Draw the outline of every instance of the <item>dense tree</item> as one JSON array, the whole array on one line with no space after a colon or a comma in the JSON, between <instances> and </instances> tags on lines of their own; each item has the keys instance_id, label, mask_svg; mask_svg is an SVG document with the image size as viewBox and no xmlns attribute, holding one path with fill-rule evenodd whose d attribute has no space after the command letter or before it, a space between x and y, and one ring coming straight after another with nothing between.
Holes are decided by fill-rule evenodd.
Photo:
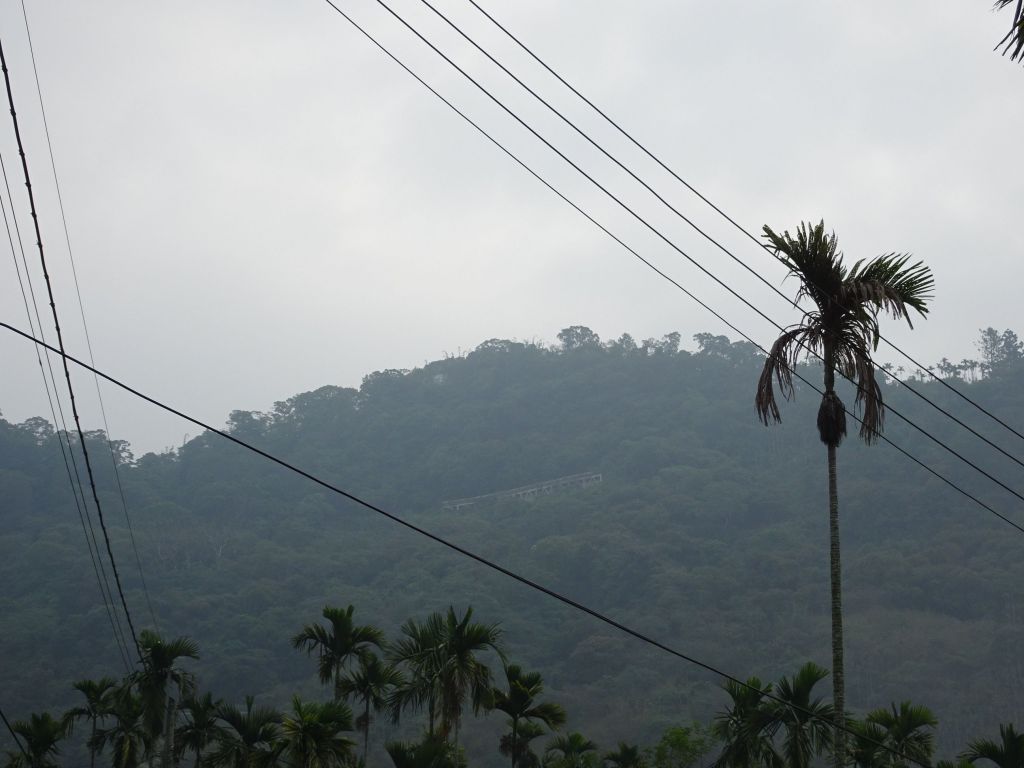
<instances>
[{"instance_id":1,"label":"dense tree","mask_svg":"<svg viewBox=\"0 0 1024 768\"><path fill-rule=\"evenodd\" d=\"M548 732L543 726L538 723L527 721L519 723L513 734L511 719L508 723L509 732L502 735L499 742L499 753L514 760L517 768L538 768L541 763L539 756L533 751L531 743Z\"/></svg>"},{"instance_id":2,"label":"dense tree","mask_svg":"<svg viewBox=\"0 0 1024 768\"><path fill-rule=\"evenodd\" d=\"M766 710L769 716L763 727L771 734L781 733L781 755L783 764L789 768L810 768L814 759L828 749L832 732L830 723L834 722L833 706L823 702L820 696L814 696L814 686L829 675L828 671L812 662L808 662L792 677L781 677L775 688L775 699L766 704Z\"/></svg>"},{"instance_id":3,"label":"dense tree","mask_svg":"<svg viewBox=\"0 0 1024 768\"><path fill-rule=\"evenodd\" d=\"M461 617L457 616L453 607L449 607L444 617L439 674L439 713L441 721L441 736L452 737L457 745L463 710L467 703L475 714L483 707L491 707L492 675L489 665L480 660L479 655L489 651L497 654L500 660L504 661L501 640L502 633L496 624L484 624L472 621L473 610L469 606Z\"/></svg>"},{"instance_id":4,"label":"dense tree","mask_svg":"<svg viewBox=\"0 0 1024 768\"><path fill-rule=\"evenodd\" d=\"M714 739L701 724L695 722L687 726L673 726L664 732L655 746L647 750L647 762L654 768L690 768L701 763L702 759L713 749Z\"/></svg>"},{"instance_id":5,"label":"dense tree","mask_svg":"<svg viewBox=\"0 0 1024 768\"><path fill-rule=\"evenodd\" d=\"M438 613L433 613L422 623L410 618L401 627L402 637L391 645L389 650L391 661L404 666L408 672L404 685L394 688L389 698L388 705L393 721L397 723L404 710L417 711L426 707L428 718L428 738L434 738L440 692L440 676L443 660L441 651L445 629L443 617Z\"/></svg>"},{"instance_id":6,"label":"dense tree","mask_svg":"<svg viewBox=\"0 0 1024 768\"><path fill-rule=\"evenodd\" d=\"M445 740L427 735L419 743L389 742L384 746L396 768L465 768L465 762L459 758L459 754L455 747Z\"/></svg>"},{"instance_id":7,"label":"dense tree","mask_svg":"<svg viewBox=\"0 0 1024 768\"><path fill-rule=\"evenodd\" d=\"M881 433L885 406L872 355L879 338L878 314L882 311L911 323L910 309L926 316L933 287L931 272L920 262L910 264L907 255L891 254L856 262L851 269L844 265L835 234L827 235L823 222L815 226L801 224L794 239L787 230L780 236L767 226L763 227L771 251L800 282L796 301L808 296L816 306L805 313L801 322L786 329L769 350L758 384L755 402L758 415L765 424L782 421L773 383L777 383L781 394L789 400L794 392L793 379L799 360L811 352L823 360L824 389L817 417L818 434L827 449L829 506L833 694L835 723L834 736L834 765L841 768L845 753L845 688L836 450L846 433L846 409L836 392L835 379L836 372L856 383L856 403L861 410L861 438L870 443Z\"/></svg>"},{"instance_id":8,"label":"dense tree","mask_svg":"<svg viewBox=\"0 0 1024 768\"><path fill-rule=\"evenodd\" d=\"M152 736L146 726L144 706L140 698L134 694L130 686L126 685L119 689L112 699L110 714L111 725L98 729L88 746L91 751L102 752L108 745L110 749L112 768L137 768L143 763L152 743Z\"/></svg>"},{"instance_id":9,"label":"dense tree","mask_svg":"<svg viewBox=\"0 0 1024 768\"><path fill-rule=\"evenodd\" d=\"M117 686L117 681L110 677L104 677L99 680L81 680L74 683L73 688L81 693L85 699L84 704L67 711L64 715L64 722L70 734L74 725L78 720L86 720L90 727L89 745L90 757L90 768L94 767L96 754L92 746L95 741L96 733L101 720L110 714L113 695Z\"/></svg>"},{"instance_id":10,"label":"dense tree","mask_svg":"<svg viewBox=\"0 0 1024 768\"><path fill-rule=\"evenodd\" d=\"M509 716L511 730L508 754L511 758L512 768L516 768L519 749L519 729L521 724L535 720L543 722L548 728L557 729L566 723L566 713L562 707L555 703L535 701L543 692L543 683L542 676L535 672L525 673L519 665L510 664L505 667L507 686L505 690L496 688L493 692L493 708Z\"/></svg>"},{"instance_id":11,"label":"dense tree","mask_svg":"<svg viewBox=\"0 0 1024 768\"><path fill-rule=\"evenodd\" d=\"M291 639L295 649L303 649L310 655L316 652L318 656L318 673L320 681L325 684L333 682L335 699L341 697L341 683L343 674L352 661L368 653L371 646L381 648L385 641L383 632L378 628L368 625L356 625L353 620L354 607L350 604L345 610L325 605L322 614L330 626L309 623Z\"/></svg>"}]
</instances>

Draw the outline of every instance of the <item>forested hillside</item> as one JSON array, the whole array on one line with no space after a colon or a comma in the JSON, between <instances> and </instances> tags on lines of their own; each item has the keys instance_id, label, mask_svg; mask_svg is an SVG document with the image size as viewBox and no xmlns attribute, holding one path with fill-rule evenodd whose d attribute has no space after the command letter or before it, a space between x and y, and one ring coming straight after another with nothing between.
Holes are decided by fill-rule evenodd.
<instances>
[{"instance_id":1,"label":"forested hillside","mask_svg":"<svg viewBox=\"0 0 1024 768\"><path fill-rule=\"evenodd\" d=\"M368 375L359 390L329 386L277 403L266 413L232 412L227 427L233 434L414 522L741 678L777 679L810 660L829 665L825 455L813 425L819 396L802 386L777 427L758 423L752 401L763 358L751 345L698 333L694 352L681 350L679 333L637 344L627 336L606 344L580 326L563 332L558 347L491 339L464 356ZM407 618L471 605L478 621L500 622L510 658L543 674L548 698L567 708L571 727L610 747L619 739L652 744L668 726L710 719L727 701L716 677L651 649L282 469L213 434L202 434L171 453L136 457L120 442L120 473L159 630L197 640L203 657L192 666L205 687L235 703L251 692L260 702L284 706L295 690L310 698L322 694L313 663L288 641L326 605L349 605L392 637ZM1001 722L1023 723L1024 536L885 444L863 446L852 431L839 452L849 708L854 714L909 698L936 711L940 754L951 755ZM19 425L0 420L0 496L5 524L0 535L0 687L7 712L65 708L74 702L71 680L121 673L52 425L35 418ZM1024 368L992 338L979 366L943 364L941 373L1019 430L1024 426ZM1023 525L1022 505L890 412L885 435L946 477ZM1018 491L1022 470L895 385L885 385L887 402ZM151 625L102 434L91 434L100 489L129 604L139 625ZM583 472L601 472L603 483L528 500L502 500L451 510L443 502ZM918 390L1019 455L1022 447L938 383L914 380ZM501 759L493 745L496 721L465 725L466 747L484 763Z\"/></svg>"}]
</instances>

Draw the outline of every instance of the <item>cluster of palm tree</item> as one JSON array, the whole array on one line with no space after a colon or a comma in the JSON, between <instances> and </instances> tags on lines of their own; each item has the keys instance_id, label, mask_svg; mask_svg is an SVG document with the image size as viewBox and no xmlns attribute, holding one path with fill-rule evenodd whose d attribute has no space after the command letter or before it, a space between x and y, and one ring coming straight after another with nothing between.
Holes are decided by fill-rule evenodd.
<instances>
[{"instance_id":1,"label":"cluster of palm tree","mask_svg":"<svg viewBox=\"0 0 1024 768\"><path fill-rule=\"evenodd\" d=\"M809 661L791 677L784 676L774 686L752 676L745 684L729 681L724 686L731 704L716 716L711 727L712 734L722 742L722 750L713 768L809 768L825 757L852 768L909 768L922 765L940 768L970 768L977 760L990 760L1000 768L1024 768L1024 734L1017 734L1012 725L1000 725L1001 743L983 739L972 741L955 761L944 760L934 764L936 717L929 708L906 701L870 711L862 719L846 718L850 738L844 741L847 750L835 761L833 730L834 707L815 694L815 686L829 675L828 671Z\"/></svg>"},{"instance_id":2,"label":"cluster of palm tree","mask_svg":"<svg viewBox=\"0 0 1024 768\"><path fill-rule=\"evenodd\" d=\"M459 737L465 713L499 712L507 717L507 731L499 738L498 751L516 768L693 768L718 740L722 748L713 768L808 768L833 752L834 707L814 690L830 673L812 662L772 686L756 678L724 685L731 704L715 718L708 732L699 726L669 729L655 749L622 742L603 754L597 744L579 732L558 733L568 719L561 705L544 701L543 677L506 660L499 626L474 622L471 607L460 616L453 608L402 624L400 638L390 643L378 628L355 624L353 606L342 609L327 606L322 613L326 623L305 625L292 639L293 646L316 656L319 680L330 687L331 697L325 702L305 701L295 695L287 712L256 704L250 695L241 708L197 691L195 675L180 666L182 661L199 657L197 645L186 637L165 642L156 632L141 632L142 669L122 679L81 680L73 685L84 701L57 719L47 712L13 724L20 750L8 753L5 768L59 768L61 742L83 723L90 768L106 753L111 768L176 768L189 760L195 768L366 768L373 716L383 713L394 723L411 714L425 714L424 732L418 741L385 743L384 748L395 768L466 768ZM932 765L936 719L927 708L904 702L846 721L852 734L838 763L856 768L909 768L914 764ZM975 740L954 762L940 761L935 768L968 768L978 760L989 760L1001 768L1024 768L1024 735L1003 724L999 741ZM504 680L497 685L486 657L500 662ZM553 736L542 750L533 745L545 733Z\"/></svg>"}]
</instances>

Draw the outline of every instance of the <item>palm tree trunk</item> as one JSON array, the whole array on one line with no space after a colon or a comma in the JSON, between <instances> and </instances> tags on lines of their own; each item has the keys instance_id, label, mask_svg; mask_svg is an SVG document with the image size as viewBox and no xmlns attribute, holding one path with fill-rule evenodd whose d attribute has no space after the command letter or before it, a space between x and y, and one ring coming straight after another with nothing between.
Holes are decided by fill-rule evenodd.
<instances>
[{"instance_id":1,"label":"palm tree trunk","mask_svg":"<svg viewBox=\"0 0 1024 768\"><path fill-rule=\"evenodd\" d=\"M173 722L173 715L175 700L169 694L166 699L166 705L162 752L161 757L161 764L162 768L171 768L171 759L173 751L173 737L174 733Z\"/></svg>"},{"instance_id":2,"label":"palm tree trunk","mask_svg":"<svg viewBox=\"0 0 1024 768\"><path fill-rule=\"evenodd\" d=\"M518 748L518 738L517 734L518 730L518 717L512 717L512 748L511 752L512 758L512 768L516 768Z\"/></svg>"},{"instance_id":3,"label":"palm tree trunk","mask_svg":"<svg viewBox=\"0 0 1024 768\"><path fill-rule=\"evenodd\" d=\"M97 728L97 719L93 717L91 731L92 736L89 743L90 761L90 768L95 768L95 763L96 749L94 745L95 744Z\"/></svg>"},{"instance_id":4,"label":"palm tree trunk","mask_svg":"<svg viewBox=\"0 0 1024 768\"><path fill-rule=\"evenodd\" d=\"M364 720L364 745L363 764L365 768L368 754L368 737L370 725L370 700L368 696L365 703Z\"/></svg>"},{"instance_id":5,"label":"palm tree trunk","mask_svg":"<svg viewBox=\"0 0 1024 768\"><path fill-rule=\"evenodd\" d=\"M828 456L829 504L830 566L831 598L831 629L834 720L835 724L834 739L834 768L842 768L845 763L845 686L844 669L840 549L839 518L836 447L830 443L827 447Z\"/></svg>"}]
</instances>

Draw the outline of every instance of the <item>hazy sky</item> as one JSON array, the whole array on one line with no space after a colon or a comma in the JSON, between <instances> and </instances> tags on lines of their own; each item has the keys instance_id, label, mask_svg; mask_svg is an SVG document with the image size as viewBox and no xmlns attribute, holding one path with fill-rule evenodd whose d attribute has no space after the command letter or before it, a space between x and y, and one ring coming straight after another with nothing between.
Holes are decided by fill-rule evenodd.
<instances>
[{"instance_id":1,"label":"hazy sky","mask_svg":"<svg viewBox=\"0 0 1024 768\"><path fill-rule=\"evenodd\" d=\"M232 409L269 410L274 401L326 384L357 385L375 369L413 367L493 337L552 340L561 327L584 323L606 337L728 331L539 184L376 49L321 0L156 3L51 0L27 5L67 219L96 360L102 369L219 425ZM643 141L672 168L756 234L765 222L780 230L823 217L851 259L905 250L929 263L938 283L933 313L911 334L890 321L886 333L926 362L970 356L980 326L1024 330L1018 307L1022 270L1020 138L1024 130L1024 69L990 51L1010 21L984 0L714 2L480 1L548 62ZM400 57L598 219L765 345L774 331L623 213L459 76L373 0L337 0ZM798 316L523 93L416 0L386 0L523 116L701 262L785 324ZM778 284L784 275L767 256L617 135L496 31L466 0L437 0L436 5L753 268ZM84 356L85 346L40 118L19 1L1 0L0 24L68 350ZM1 334L0 411L9 420L48 414L32 347ZM132 440L138 452L180 443L193 428L105 388L112 435ZM38 298L44 291L11 130L4 111L0 141ZM10 253L0 258L0 317L28 328ZM86 426L100 426L92 380L73 371Z\"/></svg>"}]
</instances>

